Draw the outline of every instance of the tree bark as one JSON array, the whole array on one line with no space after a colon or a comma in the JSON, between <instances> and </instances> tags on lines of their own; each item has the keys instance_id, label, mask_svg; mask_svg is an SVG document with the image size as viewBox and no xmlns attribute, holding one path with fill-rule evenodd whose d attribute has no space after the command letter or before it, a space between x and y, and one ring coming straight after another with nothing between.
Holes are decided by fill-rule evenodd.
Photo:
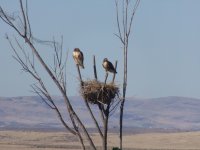
<instances>
[{"instance_id":1,"label":"tree bark","mask_svg":"<svg viewBox=\"0 0 200 150\"><path fill-rule=\"evenodd\" d=\"M108 146L107 148L107 140L108 126L109 114L110 106L110 102L107 106L107 107L105 111L104 127L104 132L103 145L103 150L107 150Z\"/></svg>"}]
</instances>

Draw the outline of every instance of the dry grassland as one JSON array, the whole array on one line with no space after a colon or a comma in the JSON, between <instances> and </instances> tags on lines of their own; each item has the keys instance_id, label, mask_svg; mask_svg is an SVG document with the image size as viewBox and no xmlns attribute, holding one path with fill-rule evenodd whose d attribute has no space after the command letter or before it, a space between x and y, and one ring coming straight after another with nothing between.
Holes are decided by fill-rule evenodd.
<instances>
[{"instance_id":1,"label":"dry grassland","mask_svg":"<svg viewBox=\"0 0 200 150\"><path fill-rule=\"evenodd\" d=\"M81 149L80 145L78 141L75 137L68 133L60 132L46 132L24 131L0 131L0 150L65 150L63 149L72 150L77 150ZM182 133L150 133L142 134L124 135L124 146L126 150L133 150L131 149L138 150L200 150L200 132L186 132ZM117 134L109 134L109 140L108 144L110 147L118 145L119 141ZM95 132L92 136L93 140L94 138L95 143L98 147L99 150L101 145L101 140Z\"/></svg>"}]
</instances>

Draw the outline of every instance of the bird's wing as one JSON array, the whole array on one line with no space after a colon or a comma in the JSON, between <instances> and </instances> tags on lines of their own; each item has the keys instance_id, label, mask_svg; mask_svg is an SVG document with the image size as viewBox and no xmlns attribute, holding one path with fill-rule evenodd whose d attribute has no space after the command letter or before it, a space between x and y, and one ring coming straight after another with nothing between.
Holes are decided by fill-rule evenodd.
<instances>
[{"instance_id":1,"label":"bird's wing","mask_svg":"<svg viewBox=\"0 0 200 150\"><path fill-rule=\"evenodd\" d=\"M108 61L108 67L113 70L115 70L115 69L112 63Z\"/></svg>"},{"instance_id":2,"label":"bird's wing","mask_svg":"<svg viewBox=\"0 0 200 150\"><path fill-rule=\"evenodd\" d=\"M80 51L79 59L80 58L83 62L84 60L84 56L82 52Z\"/></svg>"}]
</instances>

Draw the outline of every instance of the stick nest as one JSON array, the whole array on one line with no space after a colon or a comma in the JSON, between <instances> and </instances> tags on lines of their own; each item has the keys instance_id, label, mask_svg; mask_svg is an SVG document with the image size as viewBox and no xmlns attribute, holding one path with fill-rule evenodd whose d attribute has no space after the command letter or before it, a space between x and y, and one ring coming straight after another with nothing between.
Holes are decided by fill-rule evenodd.
<instances>
[{"instance_id":1,"label":"stick nest","mask_svg":"<svg viewBox=\"0 0 200 150\"><path fill-rule=\"evenodd\" d=\"M100 103L105 104L109 104L119 93L119 88L116 84L112 83L107 84L94 80L88 80L90 81L85 81L81 89L81 94L85 100L92 104L96 104Z\"/></svg>"}]
</instances>

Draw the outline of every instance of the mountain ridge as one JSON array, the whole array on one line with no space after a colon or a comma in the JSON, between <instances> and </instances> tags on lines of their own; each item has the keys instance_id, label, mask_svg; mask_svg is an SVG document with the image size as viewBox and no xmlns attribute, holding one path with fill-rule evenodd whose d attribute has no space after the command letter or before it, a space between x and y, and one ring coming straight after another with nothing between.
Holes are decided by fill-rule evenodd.
<instances>
[{"instance_id":1,"label":"mountain ridge","mask_svg":"<svg viewBox=\"0 0 200 150\"><path fill-rule=\"evenodd\" d=\"M172 129L183 130L200 130L200 99L196 98L183 97L177 96L167 96L169 97L149 98L143 98L131 97L127 98L125 105L124 114L124 127L131 128L158 129L167 129L174 130ZM48 107L38 96L20 96L18 97L0 97L0 128L40 128L63 128L55 112ZM75 108L76 113L80 115L81 120L89 127L95 127L86 108L82 98L77 96L72 96L74 97L69 97L73 107ZM55 96L54 98L56 103L62 112L65 117L66 122L70 120L66 112L66 107L61 97ZM119 119L119 113L117 110L112 116L109 123L110 127L117 127ZM95 115L99 116L97 107L93 106L92 107ZM100 117L96 118L100 121Z\"/></svg>"}]
</instances>

